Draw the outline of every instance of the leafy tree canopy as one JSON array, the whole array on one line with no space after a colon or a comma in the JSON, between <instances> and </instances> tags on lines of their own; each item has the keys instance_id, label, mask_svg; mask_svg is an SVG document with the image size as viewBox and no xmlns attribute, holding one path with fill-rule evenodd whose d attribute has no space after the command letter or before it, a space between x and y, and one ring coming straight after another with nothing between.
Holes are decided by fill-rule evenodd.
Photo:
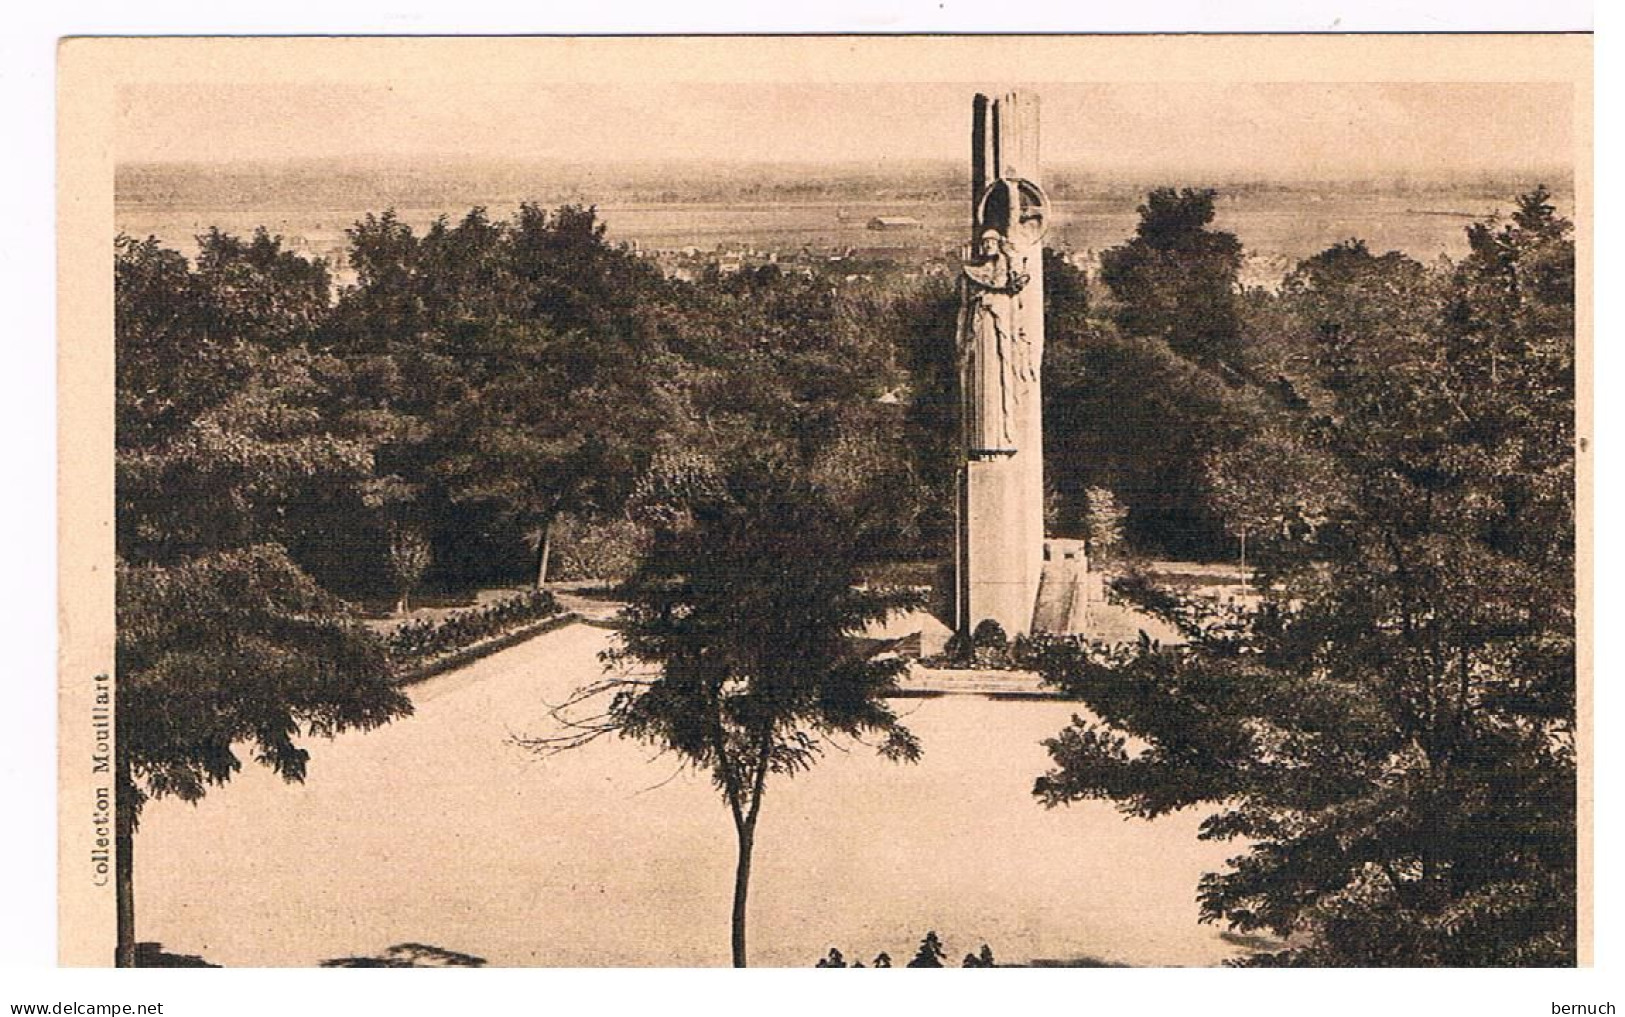
<instances>
[{"instance_id":1,"label":"leafy tree canopy","mask_svg":"<svg viewBox=\"0 0 1625 1017\"><path fill-rule=\"evenodd\" d=\"M1241 330L1237 306L1238 278L1242 255L1241 243L1231 233L1207 229L1215 216L1213 190L1159 188L1151 192L1139 209L1141 219L1134 239L1101 255L1101 278L1117 302L1115 321L1127 335L1152 336L1165 340L1173 350L1206 366L1234 369L1241 359Z\"/></svg>"},{"instance_id":2,"label":"leafy tree canopy","mask_svg":"<svg viewBox=\"0 0 1625 1017\"><path fill-rule=\"evenodd\" d=\"M1144 817L1202 803L1215 807L1202 834L1246 845L1227 870L1202 879L1203 918L1282 936L1284 949L1258 962L1351 965L1572 965L1575 945L1574 567L1571 292L1523 281L1564 263L1568 229L1539 193L1524 198L1512 226L1473 229L1474 252L1437 291L1430 313L1409 312L1404 329L1368 316L1362 294L1429 292L1414 263L1344 244L1302 265L1282 297L1288 315L1330 348L1309 378L1321 395L1258 440L1257 460L1274 464L1281 497L1312 509L1273 536L1278 556L1265 608L1241 629L1227 625L1183 650L1106 655L1074 643L1049 646L1043 673L1092 710L1048 743L1056 767L1038 781L1035 793L1048 804L1102 797Z\"/></svg>"}]
</instances>

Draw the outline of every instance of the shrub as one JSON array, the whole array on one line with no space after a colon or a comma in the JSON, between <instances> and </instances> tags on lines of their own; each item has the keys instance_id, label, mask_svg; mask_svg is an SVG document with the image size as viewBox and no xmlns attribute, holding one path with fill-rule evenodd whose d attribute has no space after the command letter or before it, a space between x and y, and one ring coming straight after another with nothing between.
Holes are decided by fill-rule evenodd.
<instances>
[{"instance_id":1,"label":"shrub","mask_svg":"<svg viewBox=\"0 0 1625 1017\"><path fill-rule=\"evenodd\" d=\"M454 612L436 621L425 619L410 621L398 626L385 637L386 646L397 664L413 664L446 654L559 613L559 607L552 594L546 591L530 591L475 608Z\"/></svg>"},{"instance_id":2,"label":"shrub","mask_svg":"<svg viewBox=\"0 0 1625 1017\"><path fill-rule=\"evenodd\" d=\"M972 643L976 649L992 649L1003 650L1007 648L1009 640L1007 635L1001 624L994 619L988 618L977 624L972 635Z\"/></svg>"},{"instance_id":3,"label":"shrub","mask_svg":"<svg viewBox=\"0 0 1625 1017\"><path fill-rule=\"evenodd\" d=\"M1092 486L1085 491L1087 509L1086 520L1086 547L1089 558L1096 568L1118 560L1123 550L1127 510L1121 505L1111 490Z\"/></svg>"},{"instance_id":4,"label":"shrub","mask_svg":"<svg viewBox=\"0 0 1625 1017\"><path fill-rule=\"evenodd\" d=\"M974 645L970 637L962 632L955 632L944 645L944 656L953 666L965 666L974 662Z\"/></svg>"},{"instance_id":5,"label":"shrub","mask_svg":"<svg viewBox=\"0 0 1625 1017\"><path fill-rule=\"evenodd\" d=\"M600 580L614 582L624 580L635 570L650 540L647 529L625 518L593 520L566 514L555 524L553 540L556 558L556 578L562 580Z\"/></svg>"},{"instance_id":6,"label":"shrub","mask_svg":"<svg viewBox=\"0 0 1625 1017\"><path fill-rule=\"evenodd\" d=\"M945 968L946 951L941 940L934 931L929 931L922 940L914 956L906 966L913 968ZM991 949L985 942L978 952L966 954L961 966L967 968L991 968L997 966ZM861 961L848 964L842 952L837 948L832 947L827 955L815 963L815 968L860 968L865 967ZM891 968L893 964L889 953L882 951L874 957L873 968Z\"/></svg>"},{"instance_id":7,"label":"shrub","mask_svg":"<svg viewBox=\"0 0 1625 1017\"><path fill-rule=\"evenodd\" d=\"M1001 668L1009 664L1009 640L1005 631L997 621L989 618L978 623L972 634L971 640L974 647L975 666L982 668Z\"/></svg>"}]
</instances>

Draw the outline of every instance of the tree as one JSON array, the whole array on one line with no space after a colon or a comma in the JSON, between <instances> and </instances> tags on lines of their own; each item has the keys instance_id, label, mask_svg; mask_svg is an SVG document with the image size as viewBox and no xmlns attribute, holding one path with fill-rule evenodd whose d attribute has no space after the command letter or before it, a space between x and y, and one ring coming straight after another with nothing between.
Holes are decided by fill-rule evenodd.
<instances>
[{"instance_id":1,"label":"tree","mask_svg":"<svg viewBox=\"0 0 1625 1017\"><path fill-rule=\"evenodd\" d=\"M1046 335L1078 333L1087 329L1090 307L1088 279L1085 272L1068 262L1062 254L1051 248L1044 247L1043 258Z\"/></svg>"},{"instance_id":2,"label":"tree","mask_svg":"<svg viewBox=\"0 0 1625 1017\"><path fill-rule=\"evenodd\" d=\"M324 277L262 235L247 247L214 233L206 242L207 273L193 273L183 258L150 242L117 241L115 266L118 427L116 435L117 657L115 850L118 870L118 965L135 963L133 875L134 837L143 803L166 794L193 801L240 769L236 745L250 744L257 760L290 780L302 779L309 756L296 739L373 726L410 711L410 703L392 684L391 667L381 644L291 559L285 544L298 538L287 510L318 488L360 490L373 466L368 444L329 432L320 418L321 391L300 338L310 306L310 282ZM232 314L220 314L221 288L249 299L227 301Z\"/></svg>"},{"instance_id":3,"label":"tree","mask_svg":"<svg viewBox=\"0 0 1625 1017\"><path fill-rule=\"evenodd\" d=\"M1046 805L1102 797L1143 818L1198 804L1213 806L1201 836L1246 841L1246 850L1199 886L1203 919L1283 936L1283 949L1252 962L1329 965L1549 965L1574 963L1576 870L1572 291L1560 283L1525 286L1530 274L1563 279L1568 229L1540 192L1523 198L1512 226L1470 231L1474 252L1449 277L1430 314L1408 312L1402 335L1386 331L1392 323L1339 312L1322 268L1353 267L1370 281L1415 274L1397 258L1381 269L1352 244L1299 268L1310 323L1329 343L1310 380L1317 395L1298 411L1296 439L1312 470L1287 469L1325 517L1279 534L1295 551L1280 560L1264 608L1239 632L1229 627L1181 651L1102 655L1078 644L1051 644L1040 666L1047 679L1087 703L1097 720L1077 720L1047 744L1055 765L1034 787Z\"/></svg>"},{"instance_id":4,"label":"tree","mask_svg":"<svg viewBox=\"0 0 1625 1017\"><path fill-rule=\"evenodd\" d=\"M612 511L622 502L665 432L685 417L681 396L663 383L660 368L630 344L582 333L555 335L526 328L510 333L494 330L483 339L484 366L467 399L444 409L438 426L447 444L435 470L456 501L495 504L505 516L529 528L536 556L533 575L538 588L547 581L553 527L562 512Z\"/></svg>"},{"instance_id":5,"label":"tree","mask_svg":"<svg viewBox=\"0 0 1625 1017\"><path fill-rule=\"evenodd\" d=\"M1223 377L1174 352L1163 340L1123 336L1109 325L1073 339L1058 337L1047 347L1045 362L1045 472L1075 517L1087 514L1091 487L1111 490L1125 508L1124 534L1133 549L1202 558L1229 549L1222 520L1216 511L1201 463L1216 450L1237 447L1269 409L1266 397L1254 387L1230 385Z\"/></svg>"},{"instance_id":6,"label":"tree","mask_svg":"<svg viewBox=\"0 0 1625 1017\"><path fill-rule=\"evenodd\" d=\"M836 948L832 947L826 957L819 960L814 966L818 968L847 968L848 966L840 950Z\"/></svg>"},{"instance_id":7,"label":"tree","mask_svg":"<svg viewBox=\"0 0 1625 1017\"><path fill-rule=\"evenodd\" d=\"M396 582L398 597L396 612L404 615L409 611L411 594L417 587L432 561L432 547L420 529L409 525L398 525L393 528L390 536L389 557L391 572Z\"/></svg>"},{"instance_id":8,"label":"tree","mask_svg":"<svg viewBox=\"0 0 1625 1017\"><path fill-rule=\"evenodd\" d=\"M203 554L176 565L120 563L117 577L116 844L118 874L118 965L133 966L135 945L133 893L134 839L142 807L150 798L171 795L190 802L202 797L210 784L224 784L241 766L237 745L249 743L254 759L290 781L304 780L309 754L294 741L300 736L327 737L350 728L366 729L411 712L411 703L392 684L393 672L383 647L274 545L256 545Z\"/></svg>"},{"instance_id":9,"label":"tree","mask_svg":"<svg viewBox=\"0 0 1625 1017\"><path fill-rule=\"evenodd\" d=\"M928 931L921 943L914 957L908 962L907 967L912 968L939 968L944 967L945 951L940 940L934 931Z\"/></svg>"},{"instance_id":10,"label":"tree","mask_svg":"<svg viewBox=\"0 0 1625 1017\"><path fill-rule=\"evenodd\" d=\"M962 963L963 968L992 968L997 966L991 947L984 943L978 953L967 953Z\"/></svg>"},{"instance_id":11,"label":"tree","mask_svg":"<svg viewBox=\"0 0 1625 1017\"><path fill-rule=\"evenodd\" d=\"M832 491L870 501L863 516L877 554L911 554L948 535L952 456L916 455L907 437L920 435L908 358L924 334L913 303L835 291L826 284L774 271L743 273L689 286L666 281L645 260L609 243L595 209L567 205L549 212L527 203L509 220L493 221L479 208L455 224L443 219L418 236L391 213L364 218L349 232L358 285L345 292L322 339L358 382L344 385L344 411L353 420L393 420L395 436L378 444L378 469L420 489L442 575L471 559L510 561L522 534L531 545L530 575L545 580L554 546L554 522L566 514L598 526L615 517L651 458L679 445L721 454L746 446L814 460L811 468ZM491 533L486 555L444 546L481 532Z\"/></svg>"},{"instance_id":12,"label":"tree","mask_svg":"<svg viewBox=\"0 0 1625 1017\"><path fill-rule=\"evenodd\" d=\"M1092 486L1085 491L1086 512L1084 517L1086 546L1089 561L1101 566L1116 562L1121 557L1122 549L1125 511L1111 490Z\"/></svg>"},{"instance_id":13,"label":"tree","mask_svg":"<svg viewBox=\"0 0 1625 1017\"><path fill-rule=\"evenodd\" d=\"M527 740L540 751L565 750L611 732L648 743L710 774L733 819L737 850L732 919L733 965L745 967L747 900L758 818L773 775L790 776L809 769L830 739L876 739L876 750L889 759L914 760L921 749L883 698L905 665L898 659L866 659L848 638L870 623L920 601L916 594L861 587L858 567L865 551L837 504L788 465L746 460L722 471L695 461L666 473L671 482L643 491L641 513L655 529L653 547L624 590L629 601L619 646L606 656L612 669L658 668L652 678L613 674L579 692L556 714L569 725L563 734ZM590 702L600 708L585 719L572 713Z\"/></svg>"},{"instance_id":14,"label":"tree","mask_svg":"<svg viewBox=\"0 0 1625 1017\"><path fill-rule=\"evenodd\" d=\"M1244 335L1239 282L1241 246L1232 234L1207 229L1214 215L1215 192L1159 189L1141 205L1136 237L1101 254L1101 279L1107 292L1091 294L1083 274L1052 253L1046 256L1046 334L1044 402L1045 477L1056 489L1060 519L1074 527L1089 517L1089 489L1109 489L1123 502L1126 541L1138 551L1204 558L1228 551L1224 520L1217 514L1201 463L1211 453L1236 448L1272 406L1273 398L1254 384L1253 336Z\"/></svg>"},{"instance_id":15,"label":"tree","mask_svg":"<svg viewBox=\"0 0 1625 1017\"><path fill-rule=\"evenodd\" d=\"M386 467L424 490L424 500L452 517L440 531L468 530L457 521L491 517L528 538L533 554L531 573L537 585L547 582L553 527L561 513L600 514L615 512L664 433L682 431L689 414L656 323L667 310L665 285L657 273L625 250L608 244L594 209L566 205L552 212L524 203L511 221L493 221L478 207L454 227L440 220L420 238L390 213L365 218L351 230L351 259L361 282L341 300L331 334L334 348L350 358L385 357L400 380L388 409L418 421L381 452Z\"/></svg>"},{"instance_id":16,"label":"tree","mask_svg":"<svg viewBox=\"0 0 1625 1017\"><path fill-rule=\"evenodd\" d=\"M1210 368L1234 369L1241 361L1241 335L1237 301L1242 249L1234 234L1207 229L1214 217L1214 190L1160 188L1152 191L1138 210L1141 217L1134 240L1101 254L1101 278L1117 301L1116 322L1126 335L1162 338L1176 352Z\"/></svg>"},{"instance_id":17,"label":"tree","mask_svg":"<svg viewBox=\"0 0 1625 1017\"><path fill-rule=\"evenodd\" d=\"M1346 475L1318 449L1300 439L1301 419L1284 425L1277 423L1259 428L1240 444L1211 450L1201 463L1214 509L1223 518L1227 532L1238 539L1240 565L1246 575L1251 545L1255 566L1262 550L1266 571L1281 554L1289 554L1302 542L1306 528L1345 509L1354 495Z\"/></svg>"},{"instance_id":18,"label":"tree","mask_svg":"<svg viewBox=\"0 0 1625 1017\"><path fill-rule=\"evenodd\" d=\"M944 280L929 280L918 292L896 302L885 320L896 336L894 344L907 375L910 396L904 407L903 427L896 445L908 451L910 467L919 484L921 546L930 554L946 559L954 537L953 494L959 459L958 357L953 344L943 338L955 334L959 298L953 287Z\"/></svg>"},{"instance_id":19,"label":"tree","mask_svg":"<svg viewBox=\"0 0 1625 1017\"><path fill-rule=\"evenodd\" d=\"M139 240L120 234L115 241L115 427L121 443L154 443L184 427L203 409L216 404L241 387L250 370L248 352L235 335L218 336L205 329L198 284L185 257L160 245L155 237Z\"/></svg>"},{"instance_id":20,"label":"tree","mask_svg":"<svg viewBox=\"0 0 1625 1017\"><path fill-rule=\"evenodd\" d=\"M218 335L252 336L257 343L277 350L308 342L325 322L330 310L330 279L324 261L308 259L284 248L282 237L272 235L261 226L247 242L215 228L197 238L199 246L195 274L205 328Z\"/></svg>"}]
</instances>

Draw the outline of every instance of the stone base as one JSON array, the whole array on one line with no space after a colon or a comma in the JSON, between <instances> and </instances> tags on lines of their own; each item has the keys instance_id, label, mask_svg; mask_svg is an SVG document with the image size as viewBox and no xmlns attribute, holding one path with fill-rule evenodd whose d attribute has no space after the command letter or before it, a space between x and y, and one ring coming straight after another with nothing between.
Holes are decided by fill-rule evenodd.
<instances>
[{"instance_id":1,"label":"stone base","mask_svg":"<svg viewBox=\"0 0 1625 1017\"><path fill-rule=\"evenodd\" d=\"M1018 453L1013 457L967 462L963 482L959 628L969 635L985 619L997 621L1009 638L1031 631L1043 565L1042 501L1031 496L1033 472L1030 453Z\"/></svg>"},{"instance_id":2,"label":"stone base","mask_svg":"<svg viewBox=\"0 0 1625 1017\"><path fill-rule=\"evenodd\" d=\"M893 613L882 621L871 624L861 633L864 639L900 642L899 651L906 656L933 657L943 653L952 634L951 629L929 611L902 611Z\"/></svg>"}]
</instances>

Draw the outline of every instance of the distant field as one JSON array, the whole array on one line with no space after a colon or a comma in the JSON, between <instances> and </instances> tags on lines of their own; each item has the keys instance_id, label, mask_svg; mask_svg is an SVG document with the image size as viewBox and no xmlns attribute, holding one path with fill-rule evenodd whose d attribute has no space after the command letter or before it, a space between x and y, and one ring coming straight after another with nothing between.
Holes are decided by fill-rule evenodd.
<instances>
[{"instance_id":1,"label":"distant field","mask_svg":"<svg viewBox=\"0 0 1625 1017\"><path fill-rule=\"evenodd\" d=\"M483 204L494 217L509 216L517 205L510 180L485 190L467 178L434 193L431 201L399 201L423 195L393 190L389 178L351 180L340 199L333 188L308 193L273 177L243 177L227 195L217 180L207 182L193 174L148 172L121 177L115 204L115 228L134 236L154 235L187 255L195 252L194 236L213 227L243 234L263 225L304 253L340 263L346 247L345 229L364 215L393 206L404 221L421 230L443 214L454 220ZM715 248L719 245L745 245L762 250L794 251L800 248L901 247L947 257L966 239L968 211L964 200L885 200L601 202L598 207L613 240L655 248ZM1375 251L1399 250L1424 261L1466 252L1465 226L1476 218L1507 211L1520 184L1509 184L1503 197L1486 197L1482 187L1467 192L1423 187L1403 193L1366 193L1359 187L1305 185L1221 195L1216 227L1234 232L1251 255L1272 273L1344 239L1361 238ZM1135 232L1137 196L1115 187L1098 199L1056 202L1050 243L1073 251L1096 251L1121 243ZM920 219L924 229L890 232L867 230L867 220L882 213Z\"/></svg>"}]
</instances>

